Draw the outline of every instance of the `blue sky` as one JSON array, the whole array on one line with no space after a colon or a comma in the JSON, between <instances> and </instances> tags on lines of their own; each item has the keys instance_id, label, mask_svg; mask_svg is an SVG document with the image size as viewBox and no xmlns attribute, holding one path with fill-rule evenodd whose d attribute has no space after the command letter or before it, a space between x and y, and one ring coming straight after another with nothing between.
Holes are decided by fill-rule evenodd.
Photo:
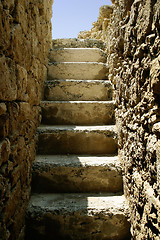
<instances>
[{"instance_id":1,"label":"blue sky","mask_svg":"<svg viewBox=\"0 0 160 240\"><path fill-rule=\"evenodd\" d=\"M77 37L80 31L89 30L92 28L92 23L96 21L99 15L99 8L103 5L111 5L111 1L109 0L54 0L53 8L52 27L52 37L53 39L60 38L73 38Z\"/></svg>"}]
</instances>

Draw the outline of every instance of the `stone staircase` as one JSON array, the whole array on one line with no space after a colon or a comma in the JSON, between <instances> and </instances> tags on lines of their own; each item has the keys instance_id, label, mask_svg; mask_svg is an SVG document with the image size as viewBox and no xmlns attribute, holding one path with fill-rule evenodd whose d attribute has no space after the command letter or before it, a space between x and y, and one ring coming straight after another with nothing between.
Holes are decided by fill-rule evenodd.
<instances>
[{"instance_id":1,"label":"stone staircase","mask_svg":"<svg viewBox=\"0 0 160 240\"><path fill-rule=\"evenodd\" d=\"M97 240L121 240L130 239L129 226L126 215L127 208L123 194L121 168L117 153L117 146L116 131L114 115L114 102L112 99L112 83L106 80L107 73L107 69L105 65L106 57L101 48L101 42L91 40L79 41L75 39L64 40L57 40L54 42L55 48L50 51L50 62L48 66L48 79L45 83L44 98L41 104L42 110L42 124L37 130L39 138L38 143L38 154L33 166L32 194L27 211L26 218L26 239L29 240Z\"/></svg>"}]
</instances>

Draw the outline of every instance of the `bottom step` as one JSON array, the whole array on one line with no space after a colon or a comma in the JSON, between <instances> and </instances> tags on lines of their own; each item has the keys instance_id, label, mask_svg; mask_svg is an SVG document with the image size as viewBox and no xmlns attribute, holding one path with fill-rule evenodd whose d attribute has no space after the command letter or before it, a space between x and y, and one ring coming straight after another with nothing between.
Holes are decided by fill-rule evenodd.
<instances>
[{"instance_id":1,"label":"bottom step","mask_svg":"<svg viewBox=\"0 0 160 240\"><path fill-rule=\"evenodd\" d=\"M26 220L26 239L29 240L89 240L130 240L129 224L126 217L126 213L127 209L124 196L113 196L109 194L101 195L96 194L92 195L86 194L34 194L31 198L27 211Z\"/></svg>"}]
</instances>

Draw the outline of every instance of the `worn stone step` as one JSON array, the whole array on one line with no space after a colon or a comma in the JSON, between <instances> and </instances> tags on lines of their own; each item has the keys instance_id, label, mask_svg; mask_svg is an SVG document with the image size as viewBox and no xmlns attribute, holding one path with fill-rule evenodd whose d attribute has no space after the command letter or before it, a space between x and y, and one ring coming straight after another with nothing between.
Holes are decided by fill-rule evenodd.
<instances>
[{"instance_id":1,"label":"worn stone step","mask_svg":"<svg viewBox=\"0 0 160 240\"><path fill-rule=\"evenodd\" d=\"M86 154L90 155L99 154L113 154L117 152L117 134L115 125L109 126L73 126L75 125L67 126L53 126L43 125L38 127L37 131L39 135L38 139L38 153L41 154Z\"/></svg>"},{"instance_id":2,"label":"worn stone step","mask_svg":"<svg viewBox=\"0 0 160 240\"><path fill-rule=\"evenodd\" d=\"M106 61L106 54L101 49L97 48L65 48L61 49L61 48L59 49L52 49L50 50L49 61L52 62L101 62L105 63Z\"/></svg>"},{"instance_id":3,"label":"worn stone step","mask_svg":"<svg viewBox=\"0 0 160 240\"><path fill-rule=\"evenodd\" d=\"M51 240L96 240L100 239L117 240L130 240L130 235L129 230L130 226L127 217L126 218L127 207L124 196L114 196L107 194L103 195L91 194L36 194L31 197L27 210L26 217L26 240L33 240L37 239L46 240L46 239Z\"/></svg>"},{"instance_id":4,"label":"worn stone step","mask_svg":"<svg viewBox=\"0 0 160 240\"><path fill-rule=\"evenodd\" d=\"M86 101L84 100L93 101L107 101L112 99L113 86L111 82L106 80L70 80L66 79L68 80L53 80L47 81L45 82L44 97L45 100L62 101L60 100L67 101Z\"/></svg>"},{"instance_id":5,"label":"worn stone step","mask_svg":"<svg viewBox=\"0 0 160 240\"><path fill-rule=\"evenodd\" d=\"M37 155L36 159L33 164L32 185L32 191L35 192L80 192L118 192L122 191L122 178L121 165L118 156L99 156L65 155Z\"/></svg>"},{"instance_id":6,"label":"worn stone step","mask_svg":"<svg viewBox=\"0 0 160 240\"><path fill-rule=\"evenodd\" d=\"M64 39L56 39L52 40L52 47L55 48L99 48L104 50L105 49L105 45L104 41L95 39L84 39L70 38L66 38Z\"/></svg>"},{"instance_id":7,"label":"worn stone step","mask_svg":"<svg viewBox=\"0 0 160 240\"><path fill-rule=\"evenodd\" d=\"M101 80L106 79L106 77L108 70L105 64L104 63L90 62L55 62L57 63L52 63L48 64L48 80L59 79L71 79L80 80L78 79L85 80L94 80L98 79Z\"/></svg>"},{"instance_id":8,"label":"worn stone step","mask_svg":"<svg viewBox=\"0 0 160 240\"><path fill-rule=\"evenodd\" d=\"M42 123L46 124L63 125L73 125L71 124L80 125L103 125L108 124L110 125L115 123L114 115L115 103L114 101L43 101L41 102L42 114Z\"/></svg>"}]
</instances>

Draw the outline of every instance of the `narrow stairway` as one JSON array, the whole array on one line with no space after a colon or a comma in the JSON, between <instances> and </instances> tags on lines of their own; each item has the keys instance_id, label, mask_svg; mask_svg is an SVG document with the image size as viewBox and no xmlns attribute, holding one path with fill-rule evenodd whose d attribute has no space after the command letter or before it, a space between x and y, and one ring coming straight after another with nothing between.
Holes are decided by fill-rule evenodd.
<instances>
[{"instance_id":1,"label":"narrow stairway","mask_svg":"<svg viewBox=\"0 0 160 240\"><path fill-rule=\"evenodd\" d=\"M42 125L37 129L38 135L38 147L37 156L33 166L32 195L28 207L26 215L26 239L29 240L97 240L130 240L129 225L126 215L127 209L124 196L122 195L123 187L121 169L120 163L117 154L117 138L114 115L114 102L112 99L112 84L106 79L107 73L107 69L105 65L106 57L104 53L101 49L96 47L102 45L97 41L94 42L90 40L82 41L74 39L56 40L57 46L50 51L50 61L48 67L48 79L45 83L44 99L41 103L42 113Z\"/></svg>"}]
</instances>

